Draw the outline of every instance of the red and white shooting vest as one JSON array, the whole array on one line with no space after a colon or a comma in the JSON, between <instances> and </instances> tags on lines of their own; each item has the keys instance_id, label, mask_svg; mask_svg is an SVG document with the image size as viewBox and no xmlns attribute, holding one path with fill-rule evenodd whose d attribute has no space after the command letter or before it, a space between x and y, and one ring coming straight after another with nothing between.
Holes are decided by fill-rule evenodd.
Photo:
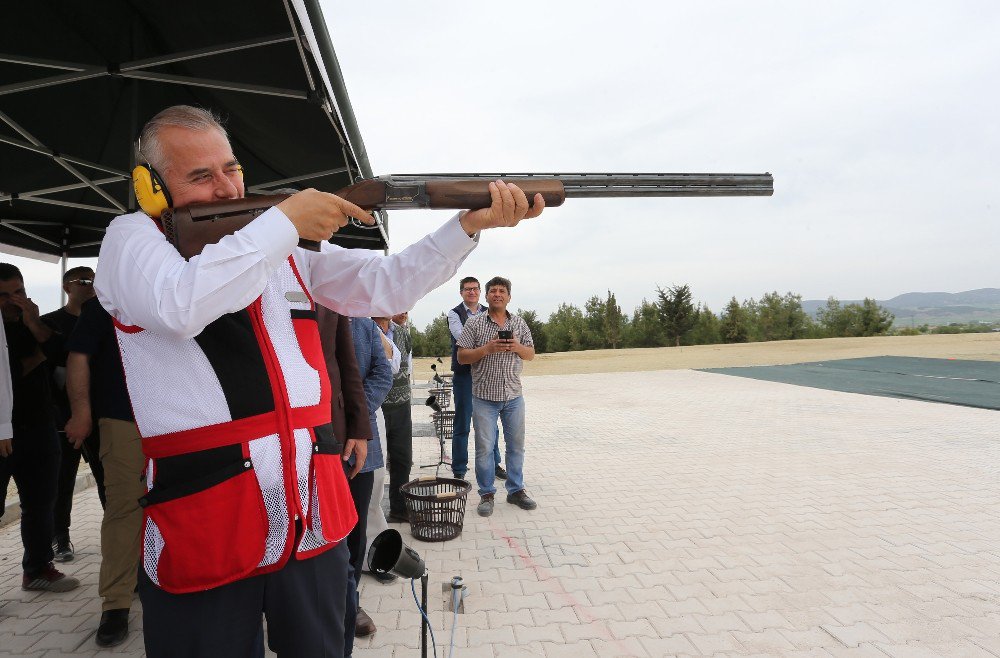
<instances>
[{"instance_id":1,"label":"red and white shooting vest","mask_svg":"<svg viewBox=\"0 0 1000 658\"><path fill-rule=\"evenodd\" d=\"M192 339L180 339L115 322L129 394L147 460L147 493L140 501L144 508L143 566L151 581L170 593L184 593L212 588L243 578L280 569L292 555L305 559L333 547L348 535L358 519L342 467L341 448L331 430L331 391L320 343L313 301L290 256L268 281L261 296L244 310L222 316ZM302 534L296 543L297 521Z\"/></svg>"}]
</instances>

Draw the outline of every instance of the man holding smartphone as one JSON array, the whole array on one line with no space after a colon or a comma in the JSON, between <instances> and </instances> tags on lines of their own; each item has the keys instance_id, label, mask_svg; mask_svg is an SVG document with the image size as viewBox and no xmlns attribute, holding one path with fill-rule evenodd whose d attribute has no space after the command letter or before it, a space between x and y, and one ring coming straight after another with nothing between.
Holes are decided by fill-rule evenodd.
<instances>
[{"instance_id":1,"label":"man holding smartphone","mask_svg":"<svg viewBox=\"0 0 1000 658\"><path fill-rule=\"evenodd\" d=\"M468 320L484 313L487 309L479 303L480 297L480 282L474 277L468 276L461 279L460 288L462 302L452 309L447 314L452 352L453 396L455 413L452 443L452 471L456 479L464 479L468 468L468 440L472 416L472 382L471 367L466 364L459 364L457 357L457 342ZM495 477L504 481L508 475L501 464L499 444L494 452L496 468Z\"/></svg>"},{"instance_id":2,"label":"man holding smartphone","mask_svg":"<svg viewBox=\"0 0 1000 658\"><path fill-rule=\"evenodd\" d=\"M535 355L531 333L523 319L507 310L511 297L511 281L497 275L486 284L488 311L468 320L457 343L459 363L472 365L473 395L472 404L476 446L476 477L481 500L477 508L478 515L486 517L493 513L496 488L494 484L495 466L493 454L498 439L497 420L502 424L506 447L507 475L507 502L526 510L533 510L538 506L526 493L523 478L525 424L525 411L520 378L524 361L533 359Z\"/></svg>"}]
</instances>

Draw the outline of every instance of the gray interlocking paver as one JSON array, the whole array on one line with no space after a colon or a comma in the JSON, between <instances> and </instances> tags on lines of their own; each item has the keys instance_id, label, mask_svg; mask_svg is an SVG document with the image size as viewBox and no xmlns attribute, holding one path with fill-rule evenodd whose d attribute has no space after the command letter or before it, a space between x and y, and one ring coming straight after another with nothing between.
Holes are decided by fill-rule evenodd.
<instances>
[{"instance_id":1,"label":"gray interlocking paver","mask_svg":"<svg viewBox=\"0 0 1000 658\"><path fill-rule=\"evenodd\" d=\"M462 537L435 545L408 540L431 568L429 615L441 650L448 645L452 621L440 585L461 574L470 589L455 631L456 655L475 657L779 655L795 656L1000 655L1000 467L1000 417L997 412L818 390L689 371L525 378L528 425L526 483L540 509L527 513L498 499L495 515L484 520L474 513L478 497L471 493ZM97 598L100 508L93 488L76 495L73 535L79 554L64 570L84 581L80 589L63 595L20 591L20 542L15 524L0 528L0 655L141 656L141 606L133 605L132 636L115 651L99 651L91 639L101 610ZM413 656L419 644L419 619L407 583L379 584L365 577L361 597L380 630L357 643L357 656ZM415 463L430 463L437 453L436 438L415 438ZM420 399L413 410L418 424L428 414Z\"/></svg>"},{"instance_id":2,"label":"gray interlocking paver","mask_svg":"<svg viewBox=\"0 0 1000 658\"><path fill-rule=\"evenodd\" d=\"M743 646L730 632L708 634L690 633L683 635L695 648L700 655L711 655L733 651L743 651Z\"/></svg>"},{"instance_id":3,"label":"gray interlocking paver","mask_svg":"<svg viewBox=\"0 0 1000 658\"><path fill-rule=\"evenodd\" d=\"M599 658L643 658L651 655L642 645L637 638L628 638L624 640L611 641L598 638L590 639L590 644Z\"/></svg>"},{"instance_id":4,"label":"gray interlocking paver","mask_svg":"<svg viewBox=\"0 0 1000 658\"><path fill-rule=\"evenodd\" d=\"M866 622L857 622L848 626L842 626L825 624L820 627L831 635L846 647L857 647L864 643L877 643L893 639ZM896 637L903 634L896 629L886 628L889 632L894 631L900 633Z\"/></svg>"},{"instance_id":5,"label":"gray interlocking paver","mask_svg":"<svg viewBox=\"0 0 1000 658\"><path fill-rule=\"evenodd\" d=\"M589 642L582 641L574 643L562 643L558 644L549 642L540 643L546 658L596 658L597 654L594 648Z\"/></svg>"},{"instance_id":6,"label":"gray interlocking paver","mask_svg":"<svg viewBox=\"0 0 1000 658\"><path fill-rule=\"evenodd\" d=\"M752 653L762 653L774 655L796 648L776 629L767 629L754 632L733 631L732 636L748 651Z\"/></svg>"},{"instance_id":7,"label":"gray interlocking paver","mask_svg":"<svg viewBox=\"0 0 1000 658\"><path fill-rule=\"evenodd\" d=\"M650 655L657 656L692 655L702 655L685 635L675 635L664 638L639 638L640 643Z\"/></svg>"}]
</instances>

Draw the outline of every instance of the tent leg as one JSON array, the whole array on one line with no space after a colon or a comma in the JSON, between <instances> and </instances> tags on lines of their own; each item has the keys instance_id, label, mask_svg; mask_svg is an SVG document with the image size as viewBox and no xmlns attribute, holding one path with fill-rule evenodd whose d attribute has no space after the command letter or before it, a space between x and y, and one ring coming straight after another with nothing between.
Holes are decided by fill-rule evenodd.
<instances>
[{"instance_id":1,"label":"tent leg","mask_svg":"<svg viewBox=\"0 0 1000 658\"><path fill-rule=\"evenodd\" d=\"M62 284L67 270L68 252L64 251L60 260L60 265L61 269L60 276L60 307L65 306L67 302L67 296L64 288Z\"/></svg>"}]
</instances>

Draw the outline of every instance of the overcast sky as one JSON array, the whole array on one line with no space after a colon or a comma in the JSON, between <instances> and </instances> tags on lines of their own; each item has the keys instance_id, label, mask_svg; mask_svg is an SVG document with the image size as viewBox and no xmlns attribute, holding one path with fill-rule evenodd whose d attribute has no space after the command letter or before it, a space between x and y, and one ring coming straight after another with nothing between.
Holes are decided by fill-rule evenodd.
<instances>
[{"instance_id":1,"label":"overcast sky","mask_svg":"<svg viewBox=\"0 0 1000 658\"><path fill-rule=\"evenodd\" d=\"M659 286L690 284L694 297L717 312L734 295L740 300L774 290L800 293L806 298L887 298L909 291L956 291L1000 285L997 262L1000 161L1000 3L992 2L666 2L369 2L322 3L374 173L534 171L613 172L772 172L776 180L773 198L573 200L514 230L490 230L458 274L487 278L499 273L513 280L513 308L535 309L545 319L561 301L582 305L589 296L612 290L627 313ZM445 221L446 212L395 211L390 216L393 251L397 251ZM416 305L413 316L419 327L459 301L457 278Z\"/></svg>"},{"instance_id":2,"label":"overcast sky","mask_svg":"<svg viewBox=\"0 0 1000 658\"><path fill-rule=\"evenodd\" d=\"M654 294L656 285L689 284L695 297L717 311L734 295L740 300L774 290L799 292L806 298L888 298L907 291L955 291L1000 285L998 274L1000 154L1000 4L993 2L599 2L324 2L324 9L375 173L482 171L772 172L776 178L773 198L573 200L514 230L489 232L460 272L484 279L500 273L513 280L513 306L537 310L545 318L561 301L582 305L591 295L613 290L626 312ZM397 211L390 217L394 251L439 224L438 214ZM459 301L457 279L415 306L418 327Z\"/></svg>"}]
</instances>

